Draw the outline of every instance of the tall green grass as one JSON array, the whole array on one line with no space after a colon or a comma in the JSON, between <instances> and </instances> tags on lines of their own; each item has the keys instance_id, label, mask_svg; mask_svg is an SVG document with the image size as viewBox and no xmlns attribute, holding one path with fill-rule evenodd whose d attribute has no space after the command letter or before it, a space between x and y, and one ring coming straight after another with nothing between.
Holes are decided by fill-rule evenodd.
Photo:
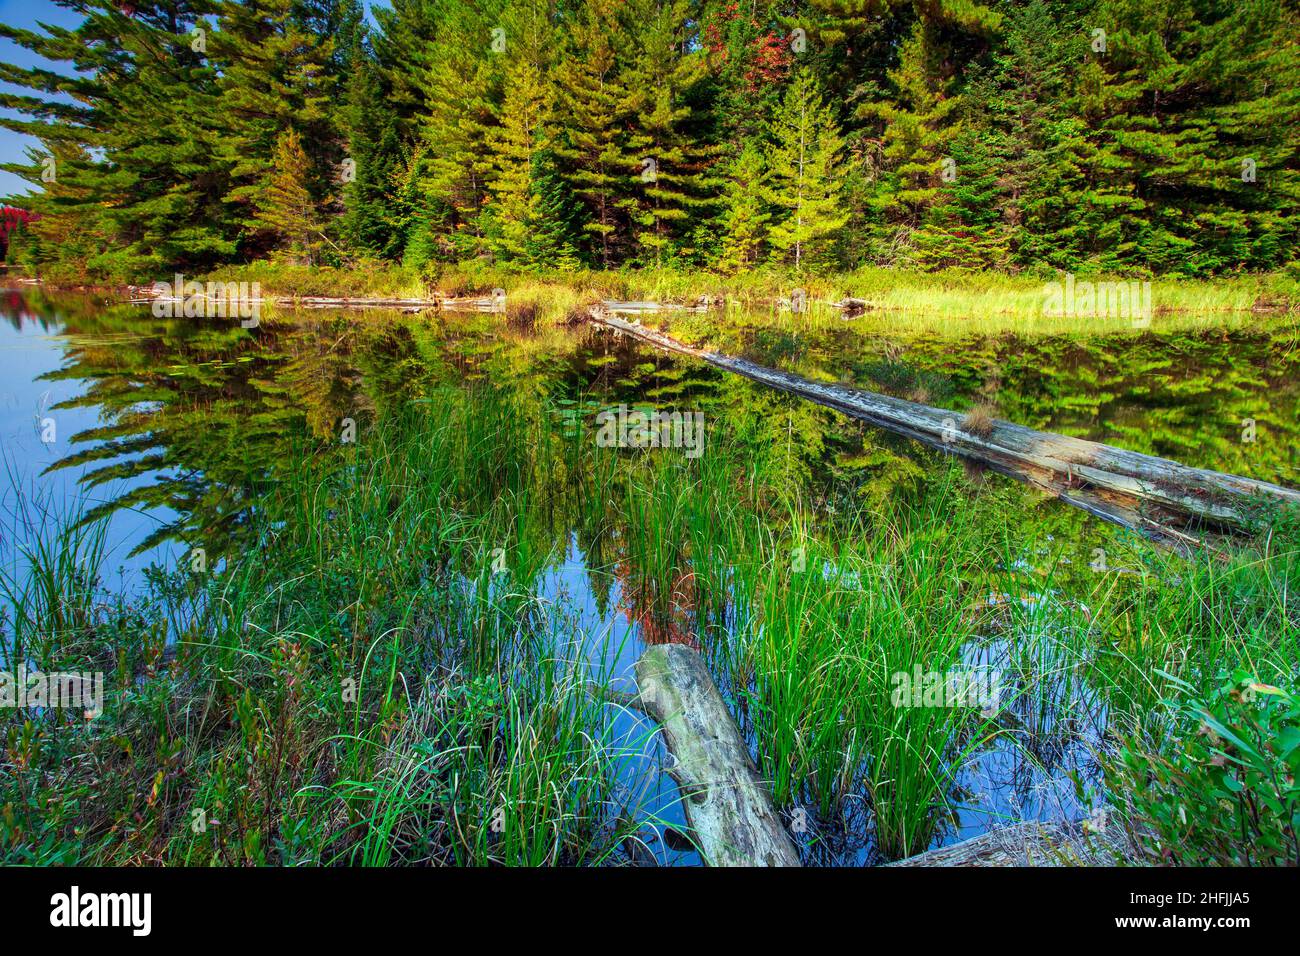
<instances>
[{"instance_id":1,"label":"tall green grass","mask_svg":"<svg viewBox=\"0 0 1300 956\"><path fill-rule=\"evenodd\" d=\"M95 571L103 559L103 529L74 510L23 505L9 515L7 531L19 545L1 576L8 655L61 664L96 659L112 674L106 716L88 725L54 712L33 720L7 715L0 782L0 847L7 862L540 865L623 863L625 845L651 823L623 778L644 757L645 739L625 740L591 687L618 677L588 651L607 637L581 634L539 583L576 536L593 575L619 582L624 611L642 623L641 636L669 634L700 646L782 811L812 813L822 834L866 814L875 851L889 859L918 852L947 836L963 767L986 745L1014 746L1043 763L1052 748L1079 742L1079 721L1110 730L1081 742L1102 750L1137 733L1152 749L1170 745L1161 716L1168 675L1204 688L1222 667L1242 663L1266 681L1295 684L1300 635L1294 591L1298 544L1282 536L1247 544L1232 562L1157 554L1141 543L1114 544L1110 571L1089 572L1063 561L1071 546L1087 555L1094 542L1062 541L1034 574L1017 569L1041 542L1007 495L968 485L951 461L927 458L930 478L915 491L829 513L821 503L853 499L827 477L794 487L760 446L711 432L704 455L597 447L588 400L548 406L500 389L447 388L391 414L362 422L356 445L298 449L254 514L247 540L210 573L161 568L140 600L102 594ZM899 705L895 674L958 671L979 659L998 660L1007 671L1003 714L962 706Z\"/></svg>"},{"instance_id":2,"label":"tall green grass","mask_svg":"<svg viewBox=\"0 0 1300 956\"><path fill-rule=\"evenodd\" d=\"M435 292L457 296L481 296L499 288L507 292L510 314L517 320L547 324L567 320L584 305L602 299L694 304L703 296L726 298L745 325L796 329L839 325L844 314L824 304L852 297L865 301L868 310L852 323L873 331L953 332L1048 334L1136 332L1130 317L1047 317L1044 283L1062 279L1055 271L1014 275L993 272L945 271L931 273L869 266L847 274L817 275L771 267L729 277L704 270L658 269L524 273L479 262L440 267L424 274L391 263L365 262L348 269L325 267L312 268L263 263L226 267L209 277L229 281L258 281L267 296L425 297ZM1247 275L1208 280L1151 278L1152 326L1164 329L1258 323L1264 315L1294 318L1300 297L1296 278L1281 273L1274 275ZM778 305L797 289L805 291L810 309L799 313ZM1098 282L1134 279L1130 276L1078 275L1077 280ZM692 327L678 315L685 331Z\"/></svg>"}]
</instances>

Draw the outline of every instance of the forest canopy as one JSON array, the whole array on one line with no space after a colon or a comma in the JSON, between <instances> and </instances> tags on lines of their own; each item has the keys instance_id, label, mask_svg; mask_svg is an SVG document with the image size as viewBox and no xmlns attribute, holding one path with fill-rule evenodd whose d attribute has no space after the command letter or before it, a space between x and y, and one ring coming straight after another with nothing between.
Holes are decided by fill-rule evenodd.
<instances>
[{"instance_id":1,"label":"forest canopy","mask_svg":"<svg viewBox=\"0 0 1300 956\"><path fill-rule=\"evenodd\" d=\"M34 194L9 200L40 217L14 233L9 260L39 271L119 282L266 259L310 264L389 260L423 271L476 260L522 271L657 267L739 272L767 266L822 272L877 265L926 269L1079 270L1206 276L1294 267L1300 230L1300 12L1291 0L797 0L395 0L368 19L359 0L56 0L85 18L75 29L0 27L1 34L50 62L50 68L0 64L6 128L37 138L26 163L6 166L33 184Z\"/></svg>"}]
</instances>

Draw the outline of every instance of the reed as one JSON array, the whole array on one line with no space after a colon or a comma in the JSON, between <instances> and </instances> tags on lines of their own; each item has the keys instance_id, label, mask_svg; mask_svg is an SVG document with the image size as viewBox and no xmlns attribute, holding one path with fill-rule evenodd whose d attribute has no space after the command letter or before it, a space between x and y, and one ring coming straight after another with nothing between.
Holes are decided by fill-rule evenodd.
<instances>
[{"instance_id":1,"label":"reed","mask_svg":"<svg viewBox=\"0 0 1300 956\"><path fill-rule=\"evenodd\" d=\"M1294 594L1300 547L1284 521L1229 561L1159 555L1137 542L1111 544L1111 569L1069 571L1059 547L1031 574L1018 569L1033 542L1001 494L964 485L958 467L935 458L918 490L829 512L821 504L854 500L834 479L794 486L759 444L712 433L703 455L597 446L589 398L552 400L480 386L448 388L361 423L355 446L301 446L253 517L247 545L210 572L160 568L144 598L105 595L95 573L104 556L104 526L74 505L11 505L5 539L17 542L1 575L6 660L102 661L115 687L101 725L46 713L27 726L6 714L9 745L0 758L0 852L7 862L116 862L536 865L626 862L626 846L657 820L627 776L647 761L649 728L628 735L589 687L612 682L611 614L629 612L639 638L698 642L782 810L813 815L813 844L865 814L878 857L905 857L947 838L963 769L990 743L1017 747L1038 763L1081 739L1104 759L1115 735L1141 732L1152 748L1170 746L1162 716L1171 676L1197 689L1236 663L1279 685L1295 685L1300 629ZM622 605L586 634L541 583L577 538L593 579L619 583ZM1004 699L995 714L963 701L899 699L899 675L959 673L985 661L1005 670Z\"/></svg>"}]
</instances>

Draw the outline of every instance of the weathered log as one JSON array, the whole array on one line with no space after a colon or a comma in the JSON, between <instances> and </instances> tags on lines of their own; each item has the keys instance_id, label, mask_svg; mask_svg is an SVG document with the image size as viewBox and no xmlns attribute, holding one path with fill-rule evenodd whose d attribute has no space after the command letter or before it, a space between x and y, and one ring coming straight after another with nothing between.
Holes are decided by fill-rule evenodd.
<instances>
[{"instance_id":1,"label":"weathered log","mask_svg":"<svg viewBox=\"0 0 1300 956\"><path fill-rule=\"evenodd\" d=\"M436 296L432 298L290 296L252 296L246 301L254 303L272 302L281 307L310 309L333 308L362 308L395 309L404 311L428 309L459 312L505 312L505 296L455 297ZM144 304L157 301L178 303L186 301L187 296L164 295L153 287L128 287L131 304ZM209 298L204 290L193 294L193 298L204 299ZM213 299L223 302L224 296L216 295Z\"/></svg>"},{"instance_id":2,"label":"weathered log","mask_svg":"<svg viewBox=\"0 0 1300 956\"><path fill-rule=\"evenodd\" d=\"M650 302L652 301L625 301L605 300L600 303L600 307L609 313L632 314L672 312L700 312L707 311L708 305L699 303L690 306L683 304Z\"/></svg>"},{"instance_id":3,"label":"weathered log","mask_svg":"<svg viewBox=\"0 0 1300 956\"><path fill-rule=\"evenodd\" d=\"M393 309L433 309L447 311L504 312L506 300L504 296L468 297L452 297L439 296L427 299L409 298L309 297L278 297L274 300L278 305L303 308L370 308Z\"/></svg>"},{"instance_id":4,"label":"weathered log","mask_svg":"<svg viewBox=\"0 0 1300 956\"><path fill-rule=\"evenodd\" d=\"M938 848L885 865L895 867L981 867L1113 865L1125 855L1123 839L1118 833L1109 831L1089 832L1080 824L1045 824L1029 822L990 831L960 843Z\"/></svg>"},{"instance_id":5,"label":"weathered log","mask_svg":"<svg viewBox=\"0 0 1300 956\"><path fill-rule=\"evenodd\" d=\"M962 429L962 413L830 383L817 382L741 359L688 346L661 332L624 321L595 306L588 312L593 323L635 337L667 351L683 354L828 407L935 448L976 460L1000 473L1025 481L1101 518L1129 527L1156 541L1181 549L1197 540L1174 526L1191 518L1234 527L1248 525L1250 499L1265 499L1281 504L1300 505L1300 492L1267 482L1187 466L1174 461L1072 437L1043 432L1004 421L996 421L979 435Z\"/></svg>"},{"instance_id":6,"label":"weathered log","mask_svg":"<svg viewBox=\"0 0 1300 956\"><path fill-rule=\"evenodd\" d=\"M638 691L634 696L605 691L605 699L638 709L660 724L671 759L668 771L680 787L686 816L703 861L709 866L800 866L799 856L757 773L747 747L699 653L681 644L650 646L635 664Z\"/></svg>"}]
</instances>

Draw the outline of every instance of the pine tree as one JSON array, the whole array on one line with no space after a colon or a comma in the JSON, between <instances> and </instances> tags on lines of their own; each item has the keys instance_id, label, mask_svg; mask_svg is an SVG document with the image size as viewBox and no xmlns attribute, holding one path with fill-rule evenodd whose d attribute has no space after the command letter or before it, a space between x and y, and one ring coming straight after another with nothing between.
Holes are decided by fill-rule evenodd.
<instances>
[{"instance_id":1,"label":"pine tree","mask_svg":"<svg viewBox=\"0 0 1300 956\"><path fill-rule=\"evenodd\" d=\"M0 29L1 36L55 65L53 69L0 64L0 126L38 139L38 151L7 166L35 190L18 203L42 217L24 229L15 254L50 275L135 282L278 254L334 262L359 254L427 265L486 257L523 269L711 263L738 271L765 257L797 266L875 262L984 269L1034 267L1199 276L1286 267L1300 246L1300 11L1284 0L985 0L396 0L373 11L378 28L368 30L361 0L54 0L84 18L76 28Z\"/></svg>"},{"instance_id":2,"label":"pine tree","mask_svg":"<svg viewBox=\"0 0 1300 956\"><path fill-rule=\"evenodd\" d=\"M1064 270L1074 269L1083 256L1082 247L1101 224L1080 215L1079 194L1086 189L1087 157L1096 151L1088 142L1086 124L1072 100L1079 65L1090 61L1089 35L1082 11L1066 4L1036 1L1008 12L1003 28L1003 42L993 51L986 67L974 72L962 105L962 133L954 147L958 175L956 196L962 222L968 226L1004 232L1012 259L1023 266L1043 262ZM1090 7L1088 0L1080 0L1073 7Z\"/></svg>"},{"instance_id":3,"label":"pine tree","mask_svg":"<svg viewBox=\"0 0 1300 956\"><path fill-rule=\"evenodd\" d=\"M796 55L792 49L790 32L779 20L780 4L769 0L742 5L730 0L714 0L703 5L701 43L708 60L714 86L711 95L714 102L712 111L718 140L736 148L762 134L766 123L779 100L783 84L788 77Z\"/></svg>"},{"instance_id":4,"label":"pine tree","mask_svg":"<svg viewBox=\"0 0 1300 956\"><path fill-rule=\"evenodd\" d=\"M499 104L506 66L513 55L509 33L502 24L503 3L499 0L469 4L454 0L436 0L437 32L429 50L430 65L423 78L425 109L420 128L420 139L425 148L419 183L426 199L434 208L428 222L462 258L473 258L484 252L482 210L489 197L487 187L492 165L490 141L498 121Z\"/></svg>"},{"instance_id":5,"label":"pine tree","mask_svg":"<svg viewBox=\"0 0 1300 956\"><path fill-rule=\"evenodd\" d=\"M716 268L731 273L747 270L760 261L767 238L770 215L767 208L767 182L762 153L755 144L748 144L731 165L726 181L724 197L724 211L721 219L722 247Z\"/></svg>"},{"instance_id":6,"label":"pine tree","mask_svg":"<svg viewBox=\"0 0 1300 956\"><path fill-rule=\"evenodd\" d=\"M39 232L78 237L69 248L45 243L43 254L100 277L132 281L173 268L200 270L234 253L232 228L219 203L227 172L213 157L220 117L215 100L217 75L192 30L213 7L206 0L141 3L128 15L108 0L74 4L87 18L73 30L48 26L43 34L0 25L0 34L55 63L63 62L65 72L4 66L3 80L31 90L35 95L3 94L0 103L33 119L0 118L5 128L38 136L49 147L39 163L9 165L41 191L26 204L44 218ZM55 94L72 95L75 105L47 98ZM185 122L162 122L166 117L185 117Z\"/></svg>"},{"instance_id":7,"label":"pine tree","mask_svg":"<svg viewBox=\"0 0 1300 956\"><path fill-rule=\"evenodd\" d=\"M834 113L823 103L813 75L806 70L798 73L788 88L774 118L771 131L772 145L767 158L769 191L772 202L779 211L770 230L769 240L776 253L787 259L792 255L795 268L802 269L806 261L815 261L848 219L840 205L843 141Z\"/></svg>"},{"instance_id":8,"label":"pine tree","mask_svg":"<svg viewBox=\"0 0 1300 956\"><path fill-rule=\"evenodd\" d=\"M86 281L97 278L87 270L87 264L111 253L120 237L95 203L86 202L91 190L86 185L86 172L95 170L94 163L84 147L76 142L41 142L41 148L28 148L29 165L24 166L10 165L5 167L41 187L41 191L30 196L12 199L33 217L10 236L7 260L40 275L53 265L55 277ZM40 178L49 170L55 177L47 181Z\"/></svg>"},{"instance_id":9,"label":"pine tree","mask_svg":"<svg viewBox=\"0 0 1300 956\"><path fill-rule=\"evenodd\" d=\"M383 85L382 98L385 105L396 116L402 142L408 144L415 140L428 109L426 98L428 92L425 79L436 50L435 42L440 17L439 6L434 0L392 0L386 5L375 5L370 8L378 26L372 38L375 57Z\"/></svg>"},{"instance_id":10,"label":"pine tree","mask_svg":"<svg viewBox=\"0 0 1300 956\"><path fill-rule=\"evenodd\" d=\"M615 67L626 38L619 16L620 0L589 0L569 30L569 42L553 73L561 102L557 111L564 116L563 136L555 144L555 154L562 160L564 176L587 210L580 228L589 238L593 259L606 269L613 264L628 235L628 208L635 208L634 186L642 172L637 142L626 130L630 93Z\"/></svg>"},{"instance_id":11,"label":"pine tree","mask_svg":"<svg viewBox=\"0 0 1300 956\"><path fill-rule=\"evenodd\" d=\"M208 40L221 70L221 109L231 128L218 140L217 158L229 166L230 184L224 200L246 225L243 243L245 254L254 258L276 246L281 239L258 228L266 221L256 213L269 205L267 194L275 174L273 155L284 131L294 130L311 160L304 187L317 202L333 194L343 136L336 128L329 98L335 93L336 79L329 68L335 53L333 38L313 35L297 16L296 0L223 0L219 28Z\"/></svg>"},{"instance_id":12,"label":"pine tree","mask_svg":"<svg viewBox=\"0 0 1300 956\"><path fill-rule=\"evenodd\" d=\"M1093 82L1082 87L1077 101L1096 151L1090 172L1093 188L1083 195L1101 224L1090 252L1106 267L1199 274L1231 268L1278 265L1290 254L1284 250L1299 234L1300 146L1293 135L1300 108L1293 90L1300 75L1300 50L1294 41L1300 17L1294 9L1273 1L1251 5L1248 13L1234 4L1164 0L1140 4L1101 0L1094 17L1112 26L1093 62Z\"/></svg>"},{"instance_id":13,"label":"pine tree","mask_svg":"<svg viewBox=\"0 0 1300 956\"><path fill-rule=\"evenodd\" d=\"M310 265L317 263L324 236L324 220L306 184L312 177L311 164L296 130L290 129L281 134L277 141L272 160L272 169L266 189L259 195L258 222L275 238L277 250L286 252L291 260Z\"/></svg>"},{"instance_id":14,"label":"pine tree","mask_svg":"<svg viewBox=\"0 0 1300 956\"><path fill-rule=\"evenodd\" d=\"M547 147L543 132L550 112L539 64L522 51L507 70L504 101L501 113L502 125L490 138L492 153L489 186L492 198L492 214L495 224L493 246L500 258L525 264L538 264L539 252L535 239L544 214L543 198L538 186L539 154Z\"/></svg>"},{"instance_id":15,"label":"pine tree","mask_svg":"<svg viewBox=\"0 0 1300 956\"><path fill-rule=\"evenodd\" d=\"M702 108L701 100L707 69L705 54L694 47L690 6L685 0L641 0L629 8L630 21L642 25L636 38L637 54L623 79L629 92L630 125L635 132L628 145L638 151L641 168L639 196L627 205L635 225L634 237L645 261L661 265L673 252L689 256L693 252L685 238L690 235L692 219L709 206L719 181L709 173L717 152L709 143L708 112Z\"/></svg>"},{"instance_id":16,"label":"pine tree","mask_svg":"<svg viewBox=\"0 0 1300 956\"><path fill-rule=\"evenodd\" d=\"M395 225L396 212L393 196L397 171L403 159L399 118L384 98L382 76L362 30L353 38L353 50L349 57L351 74L339 123L348 141L342 174L344 209L340 230L343 239L351 249L367 255L394 258L400 254L403 237Z\"/></svg>"},{"instance_id":17,"label":"pine tree","mask_svg":"<svg viewBox=\"0 0 1300 956\"><path fill-rule=\"evenodd\" d=\"M532 241L536 249L535 258L540 265L552 267L564 271L574 271L582 265L581 246L581 231L582 211L581 206L560 171L557 155L550 148L534 155L534 184L538 197L538 216Z\"/></svg>"},{"instance_id":18,"label":"pine tree","mask_svg":"<svg viewBox=\"0 0 1300 956\"><path fill-rule=\"evenodd\" d=\"M952 117L960 101L946 90L947 85L938 75L937 29L918 19L910 36L901 47L898 66L888 74L897 96L887 101L869 103L859 112L862 118L879 120L883 127L882 152L885 173L878 205L886 220L912 231L920 227L929 210L938 201L944 170L952 171L950 149L957 130Z\"/></svg>"}]
</instances>

